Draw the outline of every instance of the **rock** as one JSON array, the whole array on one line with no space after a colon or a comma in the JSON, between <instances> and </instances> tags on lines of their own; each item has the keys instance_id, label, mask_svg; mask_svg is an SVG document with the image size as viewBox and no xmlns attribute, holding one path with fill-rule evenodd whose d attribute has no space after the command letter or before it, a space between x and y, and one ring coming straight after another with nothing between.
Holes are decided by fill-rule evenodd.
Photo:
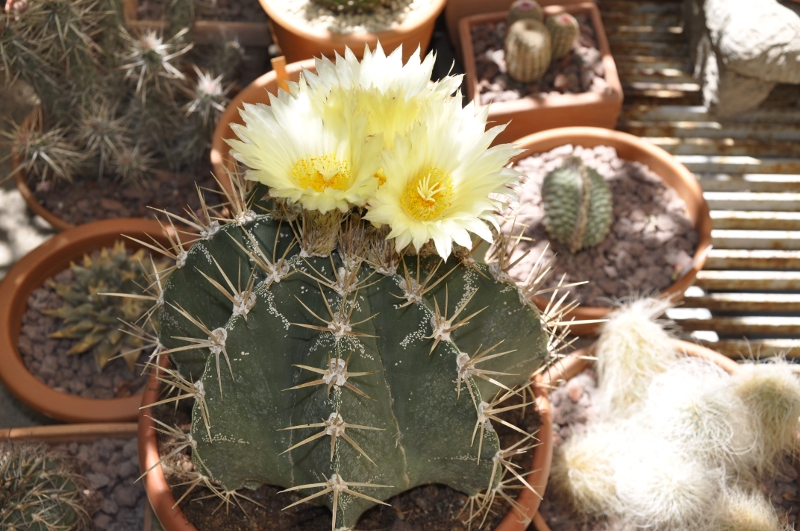
<instances>
[{"instance_id":1,"label":"rock","mask_svg":"<svg viewBox=\"0 0 800 531\"><path fill-rule=\"evenodd\" d=\"M110 483L110 479L107 475L99 473L86 473L86 478L89 482L90 486L94 489L98 489L106 486Z\"/></svg>"},{"instance_id":2,"label":"rock","mask_svg":"<svg viewBox=\"0 0 800 531\"><path fill-rule=\"evenodd\" d=\"M118 506L116 502L110 498L106 497L103 501L101 508L103 512L111 515L116 514L118 510Z\"/></svg>"},{"instance_id":3,"label":"rock","mask_svg":"<svg viewBox=\"0 0 800 531\"><path fill-rule=\"evenodd\" d=\"M114 501L120 506L125 507L135 507L137 500L137 496L133 485L120 485L114 490L113 497Z\"/></svg>"},{"instance_id":4,"label":"rock","mask_svg":"<svg viewBox=\"0 0 800 531\"><path fill-rule=\"evenodd\" d=\"M567 384L568 395L570 399L573 403L578 403L582 396L584 391L582 386L580 384L571 382Z\"/></svg>"},{"instance_id":5,"label":"rock","mask_svg":"<svg viewBox=\"0 0 800 531\"><path fill-rule=\"evenodd\" d=\"M112 517L104 513L100 513L95 516L93 520L96 528L100 530L107 529L112 522Z\"/></svg>"}]
</instances>

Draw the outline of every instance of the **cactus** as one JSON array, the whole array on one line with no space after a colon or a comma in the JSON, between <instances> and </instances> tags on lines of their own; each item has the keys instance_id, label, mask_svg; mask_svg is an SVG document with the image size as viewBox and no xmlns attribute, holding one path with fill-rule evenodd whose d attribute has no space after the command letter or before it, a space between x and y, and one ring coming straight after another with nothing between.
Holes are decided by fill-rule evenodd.
<instances>
[{"instance_id":1,"label":"cactus","mask_svg":"<svg viewBox=\"0 0 800 531\"><path fill-rule=\"evenodd\" d=\"M326 7L337 12L343 12L364 11L366 12L373 11L379 7L386 5L389 3L385 0L313 0L315 3Z\"/></svg>"},{"instance_id":2,"label":"cactus","mask_svg":"<svg viewBox=\"0 0 800 531\"><path fill-rule=\"evenodd\" d=\"M551 36L552 60L560 59L572 51L575 40L579 33L579 25L575 17L568 13L562 13L557 15L548 17L544 22Z\"/></svg>"},{"instance_id":3,"label":"cactus","mask_svg":"<svg viewBox=\"0 0 800 531\"><path fill-rule=\"evenodd\" d=\"M117 241L113 248L103 248L98 258L94 259L85 254L82 265L71 264L71 268L76 282L60 284L50 280L49 284L64 301L62 307L44 313L62 320L65 326L49 336L53 338L66 339L80 339L66 354L73 355L92 350L100 371L114 357L122 355L132 373L143 346L143 342L140 337L126 333L119 329L125 323L137 323L145 314L150 303L145 299L129 296L139 294L142 286L149 285L144 263L144 250L139 250L129 256L123 242ZM129 295L126 297L111 297L104 294L111 292ZM157 270L165 267L153 261L152 266Z\"/></svg>"},{"instance_id":4,"label":"cactus","mask_svg":"<svg viewBox=\"0 0 800 531\"><path fill-rule=\"evenodd\" d=\"M525 83L536 81L543 76L549 67L551 56L551 37L544 24L533 19L524 19L516 22L510 26L505 41L505 57L508 74L515 80Z\"/></svg>"},{"instance_id":5,"label":"cactus","mask_svg":"<svg viewBox=\"0 0 800 531\"><path fill-rule=\"evenodd\" d=\"M93 528L86 507L88 501L83 492L85 488L83 479L71 469L64 461L41 445L31 445L4 443L0 447L0 528L10 531L77 531Z\"/></svg>"},{"instance_id":6,"label":"cactus","mask_svg":"<svg viewBox=\"0 0 800 531\"><path fill-rule=\"evenodd\" d=\"M544 224L549 235L558 242L565 244L570 253L575 253L581 249L601 243L608 233L613 219L611 191L607 182L594 169L586 167L578 157L568 157L561 166L545 175L542 187L542 197L545 211Z\"/></svg>"},{"instance_id":7,"label":"cactus","mask_svg":"<svg viewBox=\"0 0 800 531\"><path fill-rule=\"evenodd\" d=\"M533 0L516 0L510 6L507 17L507 25L510 27L515 22L522 19L532 19L542 23L543 19L543 11L540 5Z\"/></svg>"}]
</instances>

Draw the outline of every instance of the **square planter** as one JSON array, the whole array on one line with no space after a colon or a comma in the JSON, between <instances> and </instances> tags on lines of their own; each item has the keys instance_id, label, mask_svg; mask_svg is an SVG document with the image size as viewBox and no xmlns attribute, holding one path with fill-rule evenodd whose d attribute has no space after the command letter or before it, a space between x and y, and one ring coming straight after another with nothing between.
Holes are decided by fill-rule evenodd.
<instances>
[{"instance_id":1,"label":"square planter","mask_svg":"<svg viewBox=\"0 0 800 531\"><path fill-rule=\"evenodd\" d=\"M546 17L564 13L588 15L592 22L605 73L604 77L608 87L604 93L587 92L576 94L562 94L552 95L544 93L537 97L527 97L512 101L492 103L489 107L489 123L496 125L509 123L506 129L498 135L494 143L507 143L532 133L559 127L578 126L589 126L613 129L621 110L623 95L616 67L612 57L598 8L591 2L564 6L546 6L544 12ZM506 19L507 11L465 17L460 23L460 40L464 55L465 78L467 98L474 103L477 112L487 106L480 103L476 62L471 33L471 28L476 25L499 22Z\"/></svg>"}]
</instances>

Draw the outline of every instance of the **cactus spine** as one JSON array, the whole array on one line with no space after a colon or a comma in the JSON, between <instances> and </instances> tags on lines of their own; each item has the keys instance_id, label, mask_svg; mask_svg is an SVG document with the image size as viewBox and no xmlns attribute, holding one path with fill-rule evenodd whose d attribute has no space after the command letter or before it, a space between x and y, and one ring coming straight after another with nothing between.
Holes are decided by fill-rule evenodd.
<instances>
[{"instance_id":1,"label":"cactus spine","mask_svg":"<svg viewBox=\"0 0 800 531\"><path fill-rule=\"evenodd\" d=\"M545 212L544 225L551 237L565 245L572 254L582 249L601 243L609 232L613 216L612 195L608 184L599 173L583 164L578 157L570 157L564 161L563 165L547 174L542 185L542 196Z\"/></svg>"},{"instance_id":2,"label":"cactus spine","mask_svg":"<svg viewBox=\"0 0 800 531\"><path fill-rule=\"evenodd\" d=\"M545 25L533 19L521 19L510 26L505 41L505 58L509 75L517 81L526 83L538 80L548 69L551 57L551 37Z\"/></svg>"},{"instance_id":3,"label":"cactus spine","mask_svg":"<svg viewBox=\"0 0 800 531\"><path fill-rule=\"evenodd\" d=\"M533 0L517 0L511 4L507 17L507 23L509 27L519 20L526 19L532 19L542 23L544 17L542 8L538 3Z\"/></svg>"},{"instance_id":4,"label":"cactus spine","mask_svg":"<svg viewBox=\"0 0 800 531\"><path fill-rule=\"evenodd\" d=\"M553 60L562 58L572 51L575 40L579 33L579 25L575 17L568 13L561 13L561 14L549 17L545 20L545 24L551 36L552 58Z\"/></svg>"}]
</instances>

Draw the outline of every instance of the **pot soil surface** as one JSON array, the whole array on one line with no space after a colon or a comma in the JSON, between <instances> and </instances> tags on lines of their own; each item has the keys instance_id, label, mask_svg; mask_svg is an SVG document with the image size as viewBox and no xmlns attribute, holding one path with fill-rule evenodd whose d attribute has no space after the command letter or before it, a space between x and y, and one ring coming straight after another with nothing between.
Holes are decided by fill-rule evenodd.
<instances>
[{"instance_id":1,"label":"pot soil surface","mask_svg":"<svg viewBox=\"0 0 800 531\"><path fill-rule=\"evenodd\" d=\"M512 258L512 262L528 252L508 273L516 280L523 283L538 258L543 254L545 261L554 257L554 272L546 287L556 286L565 274L565 283L589 281L581 286L569 288L580 305L610 307L614 300L638 293L645 294L662 290L672 284L691 267L697 244L698 236L687 213L685 204L678 194L643 164L619 159L614 148L601 146L589 149L578 146L567 145L518 161L515 168L525 174L517 191L520 201L511 203L507 217L516 220L516 226L507 225L504 229L516 236L523 230L525 238L519 244ZM573 254L555 240L550 240L543 224L544 213L540 190L545 175L562 164L563 159L569 156L579 156L586 165L597 170L609 184L613 195L613 221L609 234L602 243Z\"/></svg>"},{"instance_id":2,"label":"pot soil surface","mask_svg":"<svg viewBox=\"0 0 800 531\"><path fill-rule=\"evenodd\" d=\"M239 507L233 500L225 510L217 510L223 502L203 487L194 488L179 505L189 520L200 531L238 530L257 531L329 531L331 527L331 512L325 507L303 504L285 510L281 509L303 498L295 493L279 493L280 487L262 486L255 490L242 490L237 500ZM434 484L417 487L387 500L391 507L378 505L364 513L358 523L359 531L465 531L469 528L461 520L469 513L461 514L468 500L466 495L448 487ZM166 461L164 471L176 501L185 494L189 486L181 485L194 477L185 473L196 470L187 448ZM176 426L188 433L191 421L191 409L188 402L182 400L177 409L168 404L154 407L155 417L169 426ZM520 408L507 413L502 417L532 434L538 429L539 421L536 409L532 406L525 409L524 416ZM491 530L496 527L510 508L504 503L494 505L494 512L488 516L482 529ZM517 432L496 423L495 428L500 438L502 448L507 448L522 438ZM159 431L158 436L159 455L166 455L175 448L173 438ZM513 461L524 471L530 470L532 455L531 450L523 456L516 456ZM510 406L514 403L515 398L508 401Z\"/></svg>"},{"instance_id":3,"label":"pot soil surface","mask_svg":"<svg viewBox=\"0 0 800 531\"><path fill-rule=\"evenodd\" d=\"M56 216L73 225L79 225L98 220L125 217L153 218L153 210L147 207L167 210L185 217L184 209L187 205L194 210L200 209L200 204L195 185L215 190L219 187L211 174L210 163L205 158L192 170L184 170L179 173L163 170L154 171L151 178L146 179L140 184L132 184L125 186L113 179L100 179L84 178L74 183L49 181L41 182L32 176L28 177L27 184L40 204ZM215 196L207 194L208 205L214 205L217 200Z\"/></svg>"},{"instance_id":4,"label":"pot soil surface","mask_svg":"<svg viewBox=\"0 0 800 531\"><path fill-rule=\"evenodd\" d=\"M123 358L113 359L99 372L92 350L76 355L66 355L67 351L80 340L74 339L52 339L47 336L64 326L60 319L46 315L41 312L62 307L63 301L52 288L46 284L32 292L27 302L27 309L22 318L22 326L18 342L18 348L26 367L36 378L57 391L87 398L107 399L128 397L142 392L148 378L140 372L150 352L143 351L138 359L136 372L132 374ZM59 283L69 283L75 279L71 270L65 269L52 278Z\"/></svg>"},{"instance_id":5,"label":"pot soil surface","mask_svg":"<svg viewBox=\"0 0 800 531\"><path fill-rule=\"evenodd\" d=\"M588 368L567 382L562 382L550 393L550 397L553 420L554 448L558 448L575 433L580 431L598 419L599 414L597 398L597 375L594 368ZM574 513L565 501L548 488L538 511L553 531L620 531L631 529L624 522L606 517L596 518ZM760 488L780 514L785 515L790 526L794 529L800 504L798 500L798 475L789 458L785 458L781 471L782 477L774 477L760 484Z\"/></svg>"},{"instance_id":6,"label":"pot soil surface","mask_svg":"<svg viewBox=\"0 0 800 531\"><path fill-rule=\"evenodd\" d=\"M362 33L375 33L390 30L405 22L413 22L432 0L387 0L373 11L368 13L355 12L341 13L316 3L311 0L280 0L269 3L271 8L280 12L299 26L310 32L328 31L341 34Z\"/></svg>"},{"instance_id":7,"label":"pot soil surface","mask_svg":"<svg viewBox=\"0 0 800 531\"><path fill-rule=\"evenodd\" d=\"M523 83L516 81L508 75L504 54L504 42L508 26L506 22L477 24L471 27L480 100L481 104L487 105L493 102L512 101L527 97L544 97L550 94L573 94L591 92L602 94L609 88L605 80L605 71L590 17L585 14L576 14L575 17L579 24L580 32L572 51L562 58L552 61L549 68L541 79L535 82Z\"/></svg>"},{"instance_id":8,"label":"pot soil surface","mask_svg":"<svg viewBox=\"0 0 800 531\"><path fill-rule=\"evenodd\" d=\"M194 0L195 12L196 19L203 20L250 22L267 22L267 16L257 0ZM140 0L138 4L137 16L138 20L163 20L166 16L170 0Z\"/></svg>"}]
</instances>

